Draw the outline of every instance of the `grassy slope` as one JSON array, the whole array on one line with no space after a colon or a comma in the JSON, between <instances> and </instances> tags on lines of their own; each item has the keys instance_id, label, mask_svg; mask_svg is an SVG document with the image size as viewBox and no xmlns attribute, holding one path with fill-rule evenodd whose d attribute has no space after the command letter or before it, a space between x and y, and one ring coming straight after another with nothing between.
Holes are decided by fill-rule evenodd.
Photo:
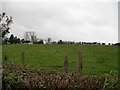
<instances>
[{"instance_id":1,"label":"grassy slope","mask_svg":"<svg viewBox=\"0 0 120 90\"><path fill-rule=\"evenodd\" d=\"M25 44L27 45L3 45L3 57L5 54L8 58L8 60L12 61L18 64L22 63L21 62L21 52L25 52L26 57L25 58L27 64L31 66L36 67L48 68L54 70L63 71L63 64L65 56L67 55L69 59L69 71L75 72L74 71L76 70L76 66L77 56L78 51L82 51L83 55L83 73L86 74L96 74L98 75L112 71L117 71L118 67L118 48L115 46L102 46L94 45L96 46L84 45L29 45Z\"/></svg>"}]
</instances>

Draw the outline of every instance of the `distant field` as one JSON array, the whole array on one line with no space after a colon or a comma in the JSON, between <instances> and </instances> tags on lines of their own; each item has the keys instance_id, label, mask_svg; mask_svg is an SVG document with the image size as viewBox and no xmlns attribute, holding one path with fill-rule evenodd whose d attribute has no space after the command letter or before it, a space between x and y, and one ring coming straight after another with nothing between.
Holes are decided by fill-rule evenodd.
<instances>
[{"instance_id":1,"label":"distant field","mask_svg":"<svg viewBox=\"0 0 120 90\"><path fill-rule=\"evenodd\" d=\"M80 50L83 54L83 74L93 74L100 75L104 73L108 73L111 71L117 71L118 67L118 47L116 46L108 46L90 45L54 45L38 45L34 44L28 45L29 44L24 44L22 45L3 45L3 54L2 52L3 57L6 55L8 59L8 61L12 61L16 63L17 64L21 64L21 56L22 52L25 52L25 60L26 64L32 66L32 67L45 68L52 70L55 70L63 72L63 64L65 56L68 56L69 60L69 71L71 72L75 72L76 70L76 62L78 57L77 55Z\"/></svg>"}]
</instances>

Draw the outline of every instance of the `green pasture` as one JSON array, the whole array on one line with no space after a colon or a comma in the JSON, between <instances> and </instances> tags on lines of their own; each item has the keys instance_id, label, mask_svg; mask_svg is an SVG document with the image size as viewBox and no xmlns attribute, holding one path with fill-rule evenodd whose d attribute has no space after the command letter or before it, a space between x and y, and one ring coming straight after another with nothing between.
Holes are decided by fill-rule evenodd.
<instances>
[{"instance_id":1,"label":"green pasture","mask_svg":"<svg viewBox=\"0 0 120 90\"><path fill-rule=\"evenodd\" d=\"M65 56L67 56L69 60L69 72L75 72L76 70L76 64L78 57L78 52L81 51L83 55L83 69L82 73L85 74L93 74L100 75L106 73L108 73L112 71L117 71L118 69L118 47L116 46L109 46L91 45L78 45L70 44L72 45L64 44L60 45L56 44L44 44L46 45L38 44L40 45L34 44L21 44L16 45L3 45L2 47L2 51L3 61L5 56L6 56L8 61L11 61L17 64L21 64L22 62L22 52L26 53L25 54L25 61L26 65L33 67L49 69L50 70L54 70L62 72L64 71L63 66L63 64Z\"/></svg>"}]
</instances>

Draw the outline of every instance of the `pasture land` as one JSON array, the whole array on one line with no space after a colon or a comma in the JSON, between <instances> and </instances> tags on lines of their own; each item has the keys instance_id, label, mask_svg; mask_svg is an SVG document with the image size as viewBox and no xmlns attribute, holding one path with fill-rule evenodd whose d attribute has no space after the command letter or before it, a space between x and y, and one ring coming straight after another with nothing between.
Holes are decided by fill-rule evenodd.
<instances>
[{"instance_id":1,"label":"pasture land","mask_svg":"<svg viewBox=\"0 0 120 90\"><path fill-rule=\"evenodd\" d=\"M62 72L64 71L63 66L63 64L65 56L68 56L69 62L69 72L75 72L76 70L76 64L78 57L78 52L81 51L83 55L83 69L82 73L88 75L93 74L97 75L101 75L105 73L108 73L112 71L117 71L118 69L118 47L116 46L109 46L91 45L82 45L74 44L68 45L64 44L60 45L56 44L48 44L44 45L40 44L39 45L35 44L21 44L17 45L3 45L2 48L2 52L3 60L5 56L7 57L8 61L11 61L17 64L21 64L22 60L22 52L26 53L25 54L25 64L30 66L32 67L43 68L51 70L54 70Z\"/></svg>"}]
</instances>

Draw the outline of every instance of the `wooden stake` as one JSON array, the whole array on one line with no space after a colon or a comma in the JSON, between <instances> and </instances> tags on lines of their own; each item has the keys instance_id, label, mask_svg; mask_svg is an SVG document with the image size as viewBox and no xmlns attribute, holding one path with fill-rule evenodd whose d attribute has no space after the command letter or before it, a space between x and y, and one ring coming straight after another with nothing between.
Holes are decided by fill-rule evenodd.
<instances>
[{"instance_id":1,"label":"wooden stake","mask_svg":"<svg viewBox=\"0 0 120 90\"><path fill-rule=\"evenodd\" d=\"M78 56L77 65L77 73L80 73L81 75L82 67L82 53L80 52L78 52Z\"/></svg>"},{"instance_id":2,"label":"wooden stake","mask_svg":"<svg viewBox=\"0 0 120 90\"><path fill-rule=\"evenodd\" d=\"M24 54L26 53L22 52L22 64L25 65L25 55Z\"/></svg>"},{"instance_id":3,"label":"wooden stake","mask_svg":"<svg viewBox=\"0 0 120 90\"><path fill-rule=\"evenodd\" d=\"M66 55L64 62L64 72L67 73L68 71L68 59Z\"/></svg>"}]
</instances>

